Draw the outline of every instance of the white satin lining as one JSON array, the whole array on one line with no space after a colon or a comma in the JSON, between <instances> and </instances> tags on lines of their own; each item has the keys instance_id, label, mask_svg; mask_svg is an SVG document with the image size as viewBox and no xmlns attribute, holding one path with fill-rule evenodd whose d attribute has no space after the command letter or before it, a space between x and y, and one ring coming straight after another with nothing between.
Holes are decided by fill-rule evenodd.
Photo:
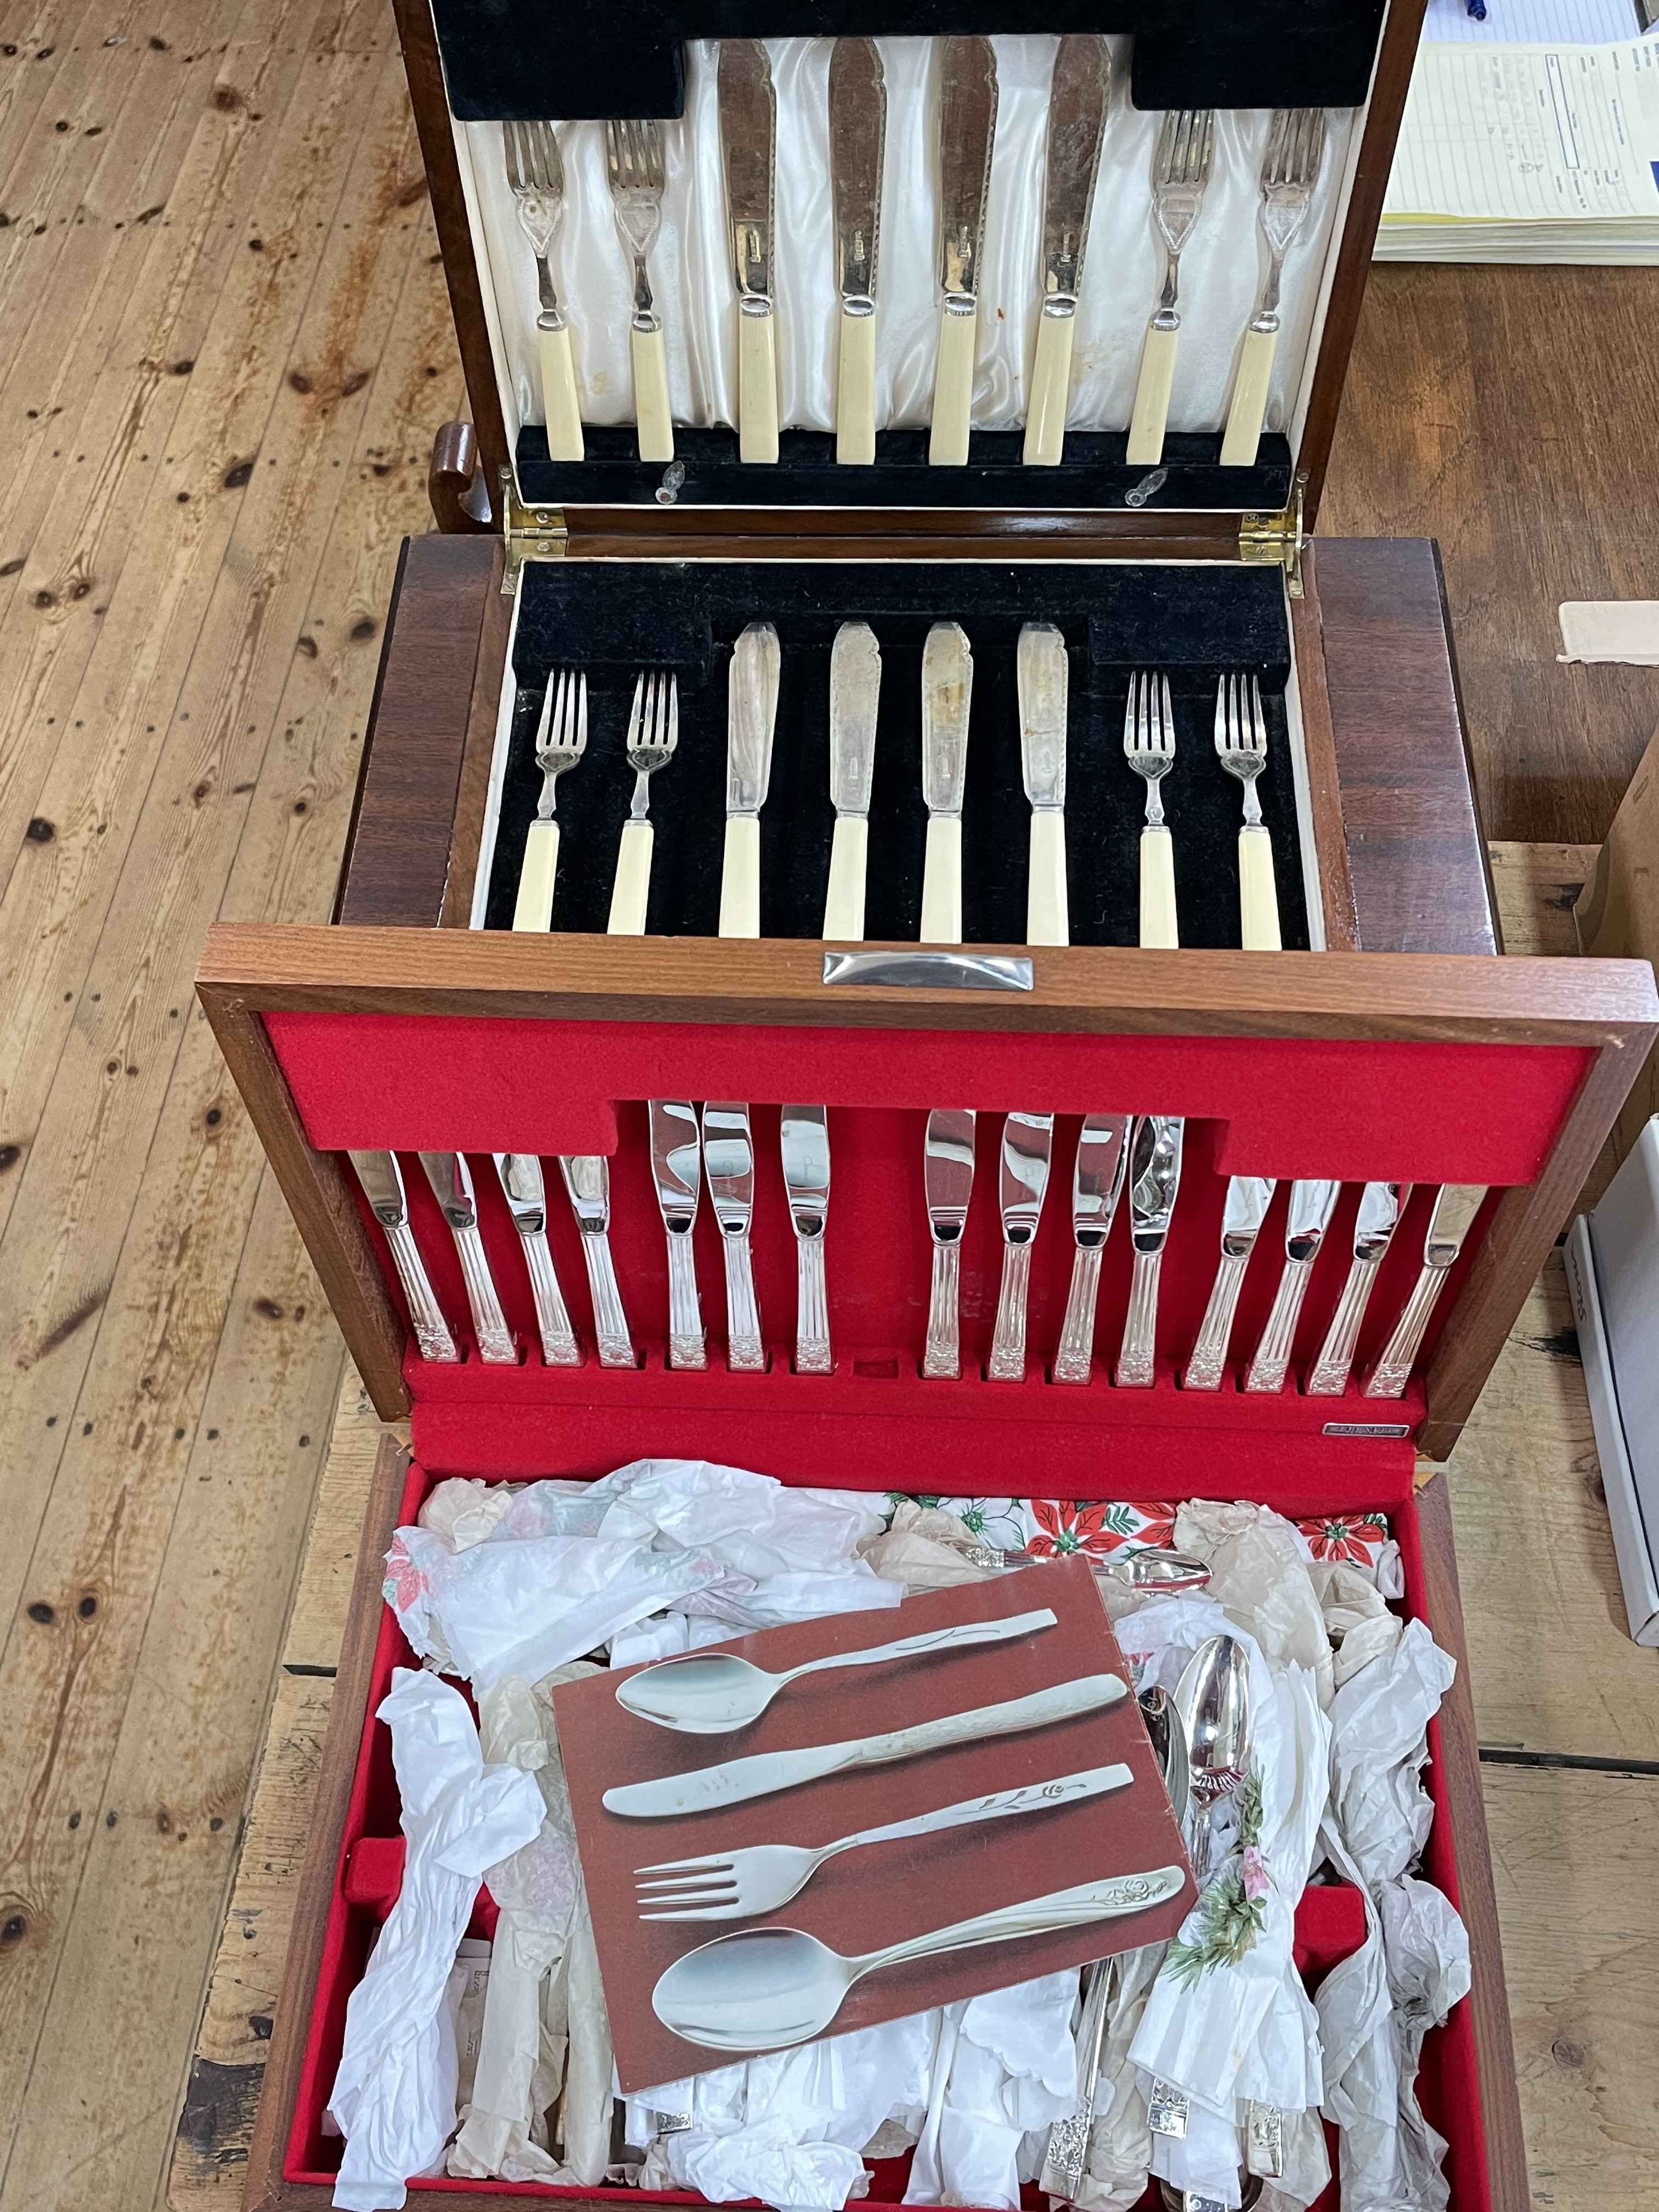
<instances>
[{"instance_id":1,"label":"white satin lining","mask_svg":"<svg viewBox=\"0 0 1659 2212\"><path fill-rule=\"evenodd\" d=\"M714 40L689 45L686 117L664 125L668 184L650 275L665 325L673 416L681 424L732 426L736 418L736 306L722 190ZM826 92L830 40L785 39L767 41L778 100L775 285L782 422L787 427L833 430L836 323ZM878 281L878 427L924 427L929 420L938 336L935 40L878 39L886 79L888 114ZM1160 118L1127 102L1129 39L1111 40L1114 81L1076 329L1069 423L1073 428L1122 429L1130 416L1145 329L1162 276L1162 252L1151 222L1150 167ZM1044 149L1054 36L996 36L1000 98L986 234L973 421L981 428L1021 424L1039 295ZM1182 347L1169 422L1172 431L1218 430L1225 418L1238 349L1267 266L1257 218L1260 169L1271 118L1266 110L1218 112L1212 180L1181 266ZM570 317L583 418L599 426L634 421L629 342L632 274L613 221L599 122L558 125L568 196L554 257L554 282ZM537 273L505 180L500 124L460 125L496 311L497 334L520 422L544 420L536 359ZM1306 366L1346 169L1355 111L1329 111L1328 145L1311 214L1285 264L1267 428L1289 425Z\"/></svg>"}]
</instances>

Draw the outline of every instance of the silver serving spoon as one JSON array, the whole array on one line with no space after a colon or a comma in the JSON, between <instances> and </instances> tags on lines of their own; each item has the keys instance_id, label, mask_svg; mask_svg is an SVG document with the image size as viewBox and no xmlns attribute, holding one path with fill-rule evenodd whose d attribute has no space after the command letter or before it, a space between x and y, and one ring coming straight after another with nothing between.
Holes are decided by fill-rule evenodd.
<instances>
[{"instance_id":1,"label":"silver serving spoon","mask_svg":"<svg viewBox=\"0 0 1659 2212\"><path fill-rule=\"evenodd\" d=\"M732 1652L713 1650L667 1658L623 1678L617 1686L617 1702L637 1717L677 1732L717 1735L744 1726L759 1717L785 1686L813 1674L845 1668L878 1664L1015 1638L1056 1625L1054 1611L1043 1608L998 1620L955 1625L878 1646L828 1655L779 1674L765 1670Z\"/></svg>"},{"instance_id":2,"label":"silver serving spoon","mask_svg":"<svg viewBox=\"0 0 1659 2212\"><path fill-rule=\"evenodd\" d=\"M844 1956L802 1930L776 1924L732 1932L684 1954L662 1973L653 1991L653 2010L670 2031L705 2048L750 2052L813 2040L830 2029L851 1988L872 1972L948 1953L1053 1932L1143 1911L1179 1894L1186 1881L1183 1869L1169 1866L1142 1873L1103 1878L1026 1902L1006 1906L860 1954Z\"/></svg>"},{"instance_id":3,"label":"silver serving spoon","mask_svg":"<svg viewBox=\"0 0 1659 2212\"><path fill-rule=\"evenodd\" d=\"M1201 1882L1208 1876L1211 1860L1211 1814L1215 1804L1237 1790L1244 1779L1249 1757L1249 1704L1248 1664L1243 1646L1233 1638L1223 1635L1210 1638L1195 1650L1177 1685L1174 1700L1185 1732L1191 1796L1196 1815L1194 1841L1194 1875Z\"/></svg>"},{"instance_id":4,"label":"silver serving spoon","mask_svg":"<svg viewBox=\"0 0 1659 2212\"><path fill-rule=\"evenodd\" d=\"M1186 1732L1174 1702L1160 1686L1153 1685L1139 1698L1177 1823L1184 1827L1190 1789Z\"/></svg>"}]
</instances>

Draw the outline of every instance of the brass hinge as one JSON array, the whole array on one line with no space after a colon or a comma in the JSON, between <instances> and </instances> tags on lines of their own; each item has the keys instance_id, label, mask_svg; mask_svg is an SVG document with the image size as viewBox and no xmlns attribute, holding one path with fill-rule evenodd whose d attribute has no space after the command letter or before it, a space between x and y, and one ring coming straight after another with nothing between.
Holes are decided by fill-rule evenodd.
<instances>
[{"instance_id":1,"label":"brass hinge","mask_svg":"<svg viewBox=\"0 0 1659 2212\"><path fill-rule=\"evenodd\" d=\"M568 550L568 534L564 512L560 507L526 505L520 499L511 468L504 466L501 472L501 509L504 520L506 560L501 585L502 595L511 597L515 594L522 566L526 560L562 560Z\"/></svg>"},{"instance_id":2,"label":"brass hinge","mask_svg":"<svg viewBox=\"0 0 1659 2212\"><path fill-rule=\"evenodd\" d=\"M1273 514L1247 514L1241 520L1239 540L1241 560L1249 564L1274 564L1284 568L1289 597L1303 598L1302 554L1304 543L1304 518L1305 474L1298 473L1293 483L1290 502L1285 510Z\"/></svg>"}]
</instances>

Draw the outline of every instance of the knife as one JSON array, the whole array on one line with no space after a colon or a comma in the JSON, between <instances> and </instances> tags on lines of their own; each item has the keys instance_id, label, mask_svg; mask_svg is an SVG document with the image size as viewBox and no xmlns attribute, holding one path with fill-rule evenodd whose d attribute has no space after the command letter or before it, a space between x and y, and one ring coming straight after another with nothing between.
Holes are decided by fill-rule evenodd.
<instances>
[{"instance_id":1,"label":"knife","mask_svg":"<svg viewBox=\"0 0 1659 2212\"><path fill-rule=\"evenodd\" d=\"M694 1105L688 1102L653 1100L648 1103L649 1146L653 1176L667 1243L669 1300L669 1367L702 1370L708 1363L695 1262L693 1233L700 1198L702 1174L701 1133Z\"/></svg>"},{"instance_id":2,"label":"knife","mask_svg":"<svg viewBox=\"0 0 1659 2212\"><path fill-rule=\"evenodd\" d=\"M600 1364L611 1367L635 1367L637 1364L609 1246L610 1189L608 1163L604 1156L562 1156L558 1164L580 1235L581 1248L589 1282Z\"/></svg>"},{"instance_id":3,"label":"knife","mask_svg":"<svg viewBox=\"0 0 1659 2212\"><path fill-rule=\"evenodd\" d=\"M720 40L718 69L718 106L726 206L738 303L738 410L739 459L745 463L776 463L779 451L774 276L776 100L768 56L761 40L740 39Z\"/></svg>"},{"instance_id":4,"label":"knife","mask_svg":"<svg viewBox=\"0 0 1659 2212\"><path fill-rule=\"evenodd\" d=\"M889 1763L1000 1735L1045 1727L1116 1706L1128 1694L1124 1681L1117 1675L1096 1674L1005 1702L959 1712L911 1727L857 1739L789 1750L759 1753L693 1771L607 1789L601 1800L607 1812L628 1818L671 1818L747 1802L854 1768Z\"/></svg>"},{"instance_id":5,"label":"knife","mask_svg":"<svg viewBox=\"0 0 1659 2212\"><path fill-rule=\"evenodd\" d=\"M1118 1387L1151 1387L1155 1376L1157 1307L1161 1263L1180 1181L1185 1121L1179 1116L1139 1116L1133 1133L1129 1172L1133 1261L1130 1291L1115 1376Z\"/></svg>"},{"instance_id":6,"label":"knife","mask_svg":"<svg viewBox=\"0 0 1659 2212\"><path fill-rule=\"evenodd\" d=\"M540 1160L537 1156L498 1152L494 1158L499 1180L520 1237L534 1300L544 1361L550 1365L576 1365L581 1360L546 1237L546 1199Z\"/></svg>"},{"instance_id":7,"label":"knife","mask_svg":"<svg viewBox=\"0 0 1659 2212\"><path fill-rule=\"evenodd\" d=\"M955 35L943 40L939 138L939 276L943 301L929 449L930 465L967 465L977 329L977 299L998 99L996 58L988 38Z\"/></svg>"},{"instance_id":8,"label":"knife","mask_svg":"<svg viewBox=\"0 0 1659 2212\"><path fill-rule=\"evenodd\" d=\"M920 935L923 943L959 945L962 938L962 813L973 680L973 659L966 633L955 622L941 622L931 627L924 647L922 671L922 789L928 812Z\"/></svg>"},{"instance_id":9,"label":"knife","mask_svg":"<svg viewBox=\"0 0 1659 2212\"><path fill-rule=\"evenodd\" d=\"M1443 1185L1437 1198L1425 1244L1423 1266L1417 1282L1378 1359L1364 1380L1364 1396L1401 1396L1421 1346L1429 1319L1486 1193L1486 1186Z\"/></svg>"},{"instance_id":10,"label":"knife","mask_svg":"<svg viewBox=\"0 0 1659 2212\"><path fill-rule=\"evenodd\" d=\"M1036 337L1023 455L1026 465L1057 465L1062 458L1077 306L1110 93L1111 74L1108 41L1096 33L1062 35L1054 58L1049 100L1042 247L1042 296Z\"/></svg>"},{"instance_id":11,"label":"knife","mask_svg":"<svg viewBox=\"0 0 1659 2212\"><path fill-rule=\"evenodd\" d=\"M1073 1172L1073 1223L1075 1249L1069 1292L1052 1377L1058 1382L1087 1383L1091 1376L1094 1331L1103 1252L1109 1233L1128 1166L1130 1115L1096 1114L1085 1118L1079 1134Z\"/></svg>"},{"instance_id":12,"label":"knife","mask_svg":"<svg viewBox=\"0 0 1659 2212\"><path fill-rule=\"evenodd\" d=\"M390 1150L351 1150L348 1155L373 1213L384 1231L409 1310L411 1325L422 1358L436 1362L456 1363L461 1356L428 1278L409 1220L406 1194L398 1162Z\"/></svg>"},{"instance_id":13,"label":"knife","mask_svg":"<svg viewBox=\"0 0 1659 2212\"><path fill-rule=\"evenodd\" d=\"M872 629L855 621L840 626L831 650L830 714L830 790L836 813L823 931L825 940L861 940L865 933L865 903L869 812L881 676L881 650Z\"/></svg>"},{"instance_id":14,"label":"knife","mask_svg":"<svg viewBox=\"0 0 1659 2212\"><path fill-rule=\"evenodd\" d=\"M424 1150L418 1155L428 1182L452 1232L460 1261L480 1357L491 1364L516 1363L517 1349L495 1291L478 1227L475 1192L467 1163L460 1152Z\"/></svg>"},{"instance_id":15,"label":"knife","mask_svg":"<svg viewBox=\"0 0 1659 2212\"><path fill-rule=\"evenodd\" d=\"M866 36L836 39L829 66L828 93L830 182L836 236L836 283L842 300L836 401L836 460L841 465L872 465L875 458L874 383L877 278L886 114L884 70L874 40Z\"/></svg>"},{"instance_id":16,"label":"knife","mask_svg":"<svg viewBox=\"0 0 1659 2212\"><path fill-rule=\"evenodd\" d=\"M754 1152L748 1106L734 1103L705 1103L702 1118L703 1159L708 1187L722 1241L727 1313L727 1358L730 1369L746 1371L764 1370L765 1360L749 1243L754 1186Z\"/></svg>"},{"instance_id":17,"label":"knife","mask_svg":"<svg viewBox=\"0 0 1659 2212\"><path fill-rule=\"evenodd\" d=\"M1026 623L1020 631L1016 657L1024 785L1030 809L1026 942L1033 945L1058 945L1069 942L1065 821L1068 684L1068 660L1061 631L1049 623Z\"/></svg>"},{"instance_id":18,"label":"knife","mask_svg":"<svg viewBox=\"0 0 1659 2212\"><path fill-rule=\"evenodd\" d=\"M833 1371L823 1249L830 1179L830 1159L824 1106L787 1105L781 1109L781 1149L791 1217L797 1243L797 1332L795 1372L826 1375Z\"/></svg>"},{"instance_id":19,"label":"knife","mask_svg":"<svg viewBox=\"0 0 1659 2212\"><path fill-rule=\"evenodd\" d=\"M1002 1277L988 1371L989 1379L1024 1381L1026 1364L1026 1323L1030 1256L1050 1174L1054 1115L1011 1111L1005 1118L1001 1144L1000 1194L1004 1243Z\"/></svg>"},{"instance_id":20,"label":"knife","mask_svg":"<svg viewBox=\"0 0 1659 2212\"><path fill-rule=\"evenodd\" d=\"M726 808L719 931L722 937L758 938L760 932L760 813L769 790L781 670L781 653L777 631L769 623L748 624L735 642L729 672Z\"/></svg>"},{"instance_id":21,"label":"knife","mask_svg":"<svg viewBox=\"0 0 1659 2212\"><path fill-rule=\"evenodd\" d=\"M1284 1387L1300 1310L1323 1237L1341 1188L1340 1182L1298 1180L1291 1184L1285 1232L1285 1260L1269 1316L1245 1376L1244 1388L1249 1393L1278 1392Z\"/></svg>"},{"instance_id":22,"label":"knife","mask_svg":"<svg viewBox=\"0 0 1659 2212\"><path fill-rule=\"evenodd\" d=\"M1307 1379L1306 1389L1309 1395L1340 1396L1346 1389L1358 1335L1381 1262L1386 1255L1411 1187L1407 1183L1368 1182L1363 1189L1356 1220L1350 1271L1324 1342Z\"/></svg>"},{"instance_id":23,"label":"knife","mask_svg":"<svg viewBox=\"0 0 1659 2212\"><path fill-rule=\"evenodd\" d=\"M1236 1311L1248 1264L1277 1185L1273 1179L1236 1176L1230 1178L1224 1203L1220 1260L1206 1312L1184 1375L1184 1388L1195 1390L1218 1390L1224 1370Z\"/></svg>"},{"instance_id":24,"label":"knife","mask_svg":"<svg viewBox=\"0 0 1659 2212\"><path fill-rule=\"evenodd\" d=\"M933 1249L929 1306L923 1367L924 1378L956 1379L960 1374L959 1311L959 1255L974 1178L976 1117L974 1109L933 1109L928 1115L925 1135L924 1181Z\"/></svg>"}]
</instances>

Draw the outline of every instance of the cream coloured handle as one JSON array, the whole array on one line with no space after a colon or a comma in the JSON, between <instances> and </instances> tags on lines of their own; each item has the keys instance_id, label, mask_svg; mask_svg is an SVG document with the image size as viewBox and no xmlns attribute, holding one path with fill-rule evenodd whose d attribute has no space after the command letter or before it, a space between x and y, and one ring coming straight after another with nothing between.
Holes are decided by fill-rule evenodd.
<instances>
[{"instance_id":1,"label":"cream coloured handle","mask_svg":"<svg viewBox=\"0 0 1659 2212\"><path fill-rule=\"evenodd\" d=\"M1020 1698L947 1716L870 1739L852 1747L856 1755L848 1765L885 1763L1003 1735L1047 1726L1115 1706L1128 1694L1123 1680L1113 1674L1098 1674L1071 1680Z\"/></svg>"},{"instance_id":2,"label":"cream coloured handle","mask_svg":"<svg viewBox=\"0 0 1659 2212\"><path fill-rule=\"evenodd\" d=\"M875 310L855 313L844 307L840 319L836 413L836 461L842 465L870 465L875 459Z\"/></svg>"},{"instance_id":3,"label":"cream coloured handle","mask_svg":"<svg viewBox=\"0 0 1659 2212\"><path fill-rule=\"evenodd\" d=\"M1167 826L1149 825L1142 829L1139 844L1139 944L1144 947L1176 949L1179 943L1175 889L1172 836Z\"/></svg>"},{"instance_id":4,"label":"cream coloured handle","mask_svg":"<svg viewBox=\"0 0 1659 2212\"><path fill-rule=\"evenodd\" d=\"M645 934L654 834L649 820L629 819L624 823L622 832L607 927L608 934Z\"/></svg>"},{"instance_id":5,"label":"cream coloured handle","mask_svg":"<svg viewBox=\"0 0 1659 2212\"><path fill-rule=\"evenodd\" d=\"M1022 459L1026 465L1056 465L1061 462L1068 404L1075 313L1056 314L1045 310L1039 317Z\"/></svg>"},{"instance_id":6,"label":"cream coloured handle","mask_svg":"<svg viewBox=\"0 0 1659 2212\"><path fill-rule=\"evenodd\" d=\"M927 830L920 939L925 944L960 945L963 927L961 841L962 825L959 816L930 815Z\"/></svg>"},{"instance_id":7,"label":"cream coloured handle","mask_svg":"<svg viewBox=\"0 0 1659 2212\"><path fill-rule=\"evenodd\" d=\"M1248 824L1240 830L1238 844L1242 945L1244 950L1280 950L1281 939L1270 833L1262 824Z\"/></svg>"},{"instance_id":8,"label":"cream coloured handle","mask_svg":"<svg viewBox=\"0 0 1659 2212\"><path fill-rule=\"evenodd\" d=\"M1160 328L1153 325L1147 328L1126 450L1126 461L1133 465L1156 465L1161 461L1179 345L1179 328Z\"/></svg>"},{"instance_id":9,"label":"cream coloured handle","mask_svg":"<svg viewBox=\"0 0 1659 2212\"><path fill-rule=\"evenodd\" d=\"M826 941L860 941L864 936L868 828L866 817L840 814L834 825L823 935Z\"/></svg>"},{"instance_id":10,"label":"cream coloured handle","mask_svg":"<svg viewBox=\"0 0 1659 2212\"><path fill-rule=\"evenodd\" d=\"M629 331L639 458L645 462L670 462L674 457L673 426L668 382L665 337L660 327L647 330L634 326Z\"/></svg>"},{"instance_id":11,"label":"cream coloured handle","mask_svg":"<svg viewBox=\"0 0 1659 2212\"><path fill-rule=\"evenodd\" d=\"M1065 816L1057 810L1035 810L1030 817L1026 940L1028 945L1066 945L1068 942L1068 910Z\"/></svg>"},{"instance_id":12,"label":"cream coloured handle","mask_svg":"<svg viewBox=\"0 0 1659 2212\"><path fill-rule=\"evenodd\" d=\"M1221 450L1222 466L1253 466L1258 456L1277 342L1277 332L1250 329L1244 337Z\"/></svg>"},{"instance_id":13,"label":"cream coloured handle","mask_svg":"<svg viewBox=\"0 0 1659 2212\"><path fill-rule=\"evenodd\" d=\"M760 934L760 824L757 816L732 816L726 820L718 934L724 938L758 938Z\"/></svg>"},{"instance_id":14,"label":"cream coloured handle","mask_svg":"<svg viewBox=\"0 0 1659 2212\"><path fill-rule=\"evenodd\" d=\"M971 302L962 307L948 303L942 312L930 434L929 460L931 465L965 465L968 460L978 318Z\"/></svg>"},{"instance_id":15,"label":"cream coloured handle","mask_svg":"<svg viewBox=\"0 0 1659 2212\"><path fill-rule=\"evenodd\" d=\"M559 844L559 826L556 820L535 820L528 830L515 902L513 927L515 932L547 932L550 927Z\"/></svg>"},{"instance_id":16,"label":"cream coloured handle","mask_svg":"<svg viewBox=\"0 0 1659 2212\"><path fill-rule=\"evenodd\" d=\"M743 463L775 464L779 455L778 404L774 315L769 301L759 312L739 312L738 396L739 458Z\"/></svg>"},{"instance_id":17,"label":"cream coloured handle","mask_svg":"<svg viewBox=\"0 0 1659 2212\"><path fill-rule=\"evenodd\" d=\"M547 437L550 458L556 460L581 460L585 451L569 328L564 325L556 330L540 328L538 331L539 362Z\"/></svg>"}]
</instances>

